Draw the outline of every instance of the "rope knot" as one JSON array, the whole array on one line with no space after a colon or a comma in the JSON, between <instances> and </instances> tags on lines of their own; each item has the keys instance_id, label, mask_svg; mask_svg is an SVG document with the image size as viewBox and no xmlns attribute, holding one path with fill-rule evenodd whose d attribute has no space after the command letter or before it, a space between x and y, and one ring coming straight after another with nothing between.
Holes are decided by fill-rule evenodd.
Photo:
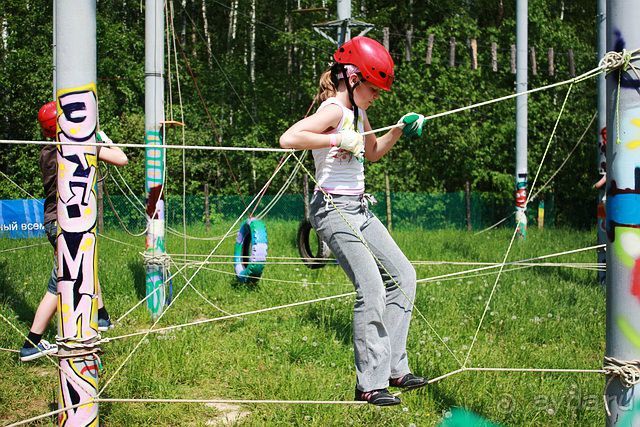
<instances>
[{"instance_id":1,"label":"rope knot","mask_svg":"<svg viewBox=\"0 0 640 427\"><path fill-rule=\"evenodd\" d=\"M147 266L151 265L152 266L160 266L166 268L170 267L171 258L169 254L163 253L146 252L142 252L141 254L144 260L144 264Z\"/></svg>"},{"instance_id":2,"label":"rope knot","mask_svg":"<svg viewBox=\"0 0 640 427\"><path fill-rule=\"evenodd\" d=\"M609 378L605 386L604 398L606 411L609 416L611 415L606 397L607 389L614 378L618 378L623 387L630 388L640 384L640 360L635 360L627 361L605 356L603 369L605 373Z\"/></svg>"},{"instance_id":3,"label":"rope knot","mask_svg":"<svg viewBox=\"0 0 640 427\"><path fill-rule=\"evenodd\" d=\"M598 67L604 69L608 73L615 70L620 69L624 71L628 69L632 60L638 58L633 56L634 54L638 53L638 50L628 51L630 50L623 49L622 52L613 51L607 52L601 60Z\"/></svg>"}]
</instances>

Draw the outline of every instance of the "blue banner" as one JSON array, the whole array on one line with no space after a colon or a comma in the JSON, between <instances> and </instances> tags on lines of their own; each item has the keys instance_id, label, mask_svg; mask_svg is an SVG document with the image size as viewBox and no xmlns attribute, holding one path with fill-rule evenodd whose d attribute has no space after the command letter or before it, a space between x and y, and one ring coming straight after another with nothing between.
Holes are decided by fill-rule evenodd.
<instances>
[{"instance_id":1,"label":"blue banner","mask_svg":"<svg viewBox=\"0 0 640 427\"><path fill-rule=\"evenodd\" d=\"M0 200L0 238L10 238L19 239L45 236L43 220L44 214L44 200L30 199L28 200Z\"/></svg>"}]
</instances>

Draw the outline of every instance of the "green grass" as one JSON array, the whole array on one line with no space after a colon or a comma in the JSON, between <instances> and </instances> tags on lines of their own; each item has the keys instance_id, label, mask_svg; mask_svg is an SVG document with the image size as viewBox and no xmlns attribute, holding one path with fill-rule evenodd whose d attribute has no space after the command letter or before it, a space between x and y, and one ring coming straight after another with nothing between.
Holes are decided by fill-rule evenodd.
<instances>
[{"instance_id":1,"label":"green grass","mask_svg":"<svg viewBox=\"0 0 640 427\"><path fill-rule=\"evenodd\" d=\"M150 335L106 390L103 397L128 398L276 399L291 400L352 400L355 381L351 340L352 297L314 304ZM504 425L601 425L603 377L593 374L510 373L462 372L421 390L403 394L401 406L382 409L366 406L279 405L243 405L249 414L238 422L243 425L435 425L451 407L465 407ZM592 271L546 267L503 273L470 358L469 366L484 367L600 368L604 350L605 300ZM263 278L298 282L284 283L263 280L254 286L238 285L233 275L201 270L191 283L211 301L231 313L235 313L353 291L340 267L330 266L312 271L301 265L271 265L266 266ZM419 284L416 306L460 360L464 359L495 280L493 275ZM0 310L25 334L44 290L51 265L51 248L44 245L14 252L0 252ZM0 423L4 424L47 412L55 402L57 383L55 367L45 359L22 365L14 353L0 352ZM394 231L397 242L411 260L501 261L512 233L507 229L476 235L461 231ZM115 319L144 297L144 271L139 253L144 245L143 238L134 238L110 229L106 235L135 244L133 248L103 239L99 242L99 273L107 307ZM204 425L220 413L202 404L152 404L102 403L100 413L102 425ZM410 361L413 371L436 378L460 367L423 319L415 313L408 342ZM594 245L595 232L531 229L527 242L515 242L509 260L515 260ZM221 314L188 287L160 321L159 327L216 317ZM268 222L270 256L297 256L294 222ZM111 377L141 337L134 337L103 344L101 384ZM152 324L143 305L105 336L113 336L143 330ZM18 349L24 338L0 319L0 347ZM417 266L418 279L471 268L467 266ZM562 262L596 262L594 250L551 260ZM216 242L189 240L188 253L208 253ZM182 239L169 235L168 252L182 253ZM25 245L25 241L0 240L0 250ZM218 254L232 254L233 237L220 246ZM174 296L186 282L180 274L174 281ZM230 224L219 224L209 235L222 235ZM232 265L213 265L217 269L232 273ZM203 228L190 228L189 233L205 236ZM55 328L51 326L45 338L54 340ZM194 267L185 273L189 278L195 271Z\"/></svg>"}]
</instances>

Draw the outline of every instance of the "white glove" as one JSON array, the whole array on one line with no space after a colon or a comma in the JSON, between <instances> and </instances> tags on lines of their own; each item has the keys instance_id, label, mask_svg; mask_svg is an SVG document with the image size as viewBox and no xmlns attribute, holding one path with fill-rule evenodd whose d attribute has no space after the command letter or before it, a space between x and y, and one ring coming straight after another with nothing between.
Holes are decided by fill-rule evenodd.
<instances>
[{"instance_id":1,"label":"white glove","mask_svg":"<svg viewBox=\"0 0 640 427\"><path fill-rule=\"evenodd\" d=\"M98 131L96 134L96 138L97 142L103 143L106 144L113 144L113 141L107 136L105 132L101 131Z\"/></svg>"},{"instance_id":2,"label":"white glove","mask_svg":"<svg viewBox=\"0 0 640 427\"><path fill-rule=\"evenodd\" d=\"M361 162L364 160L364 141L363 136L359 133L352 130L341 130L339 133L341 137L341 141L337 145L338 148L348 151L354 154L357 159Z\"/></svg>"}]
</instances>

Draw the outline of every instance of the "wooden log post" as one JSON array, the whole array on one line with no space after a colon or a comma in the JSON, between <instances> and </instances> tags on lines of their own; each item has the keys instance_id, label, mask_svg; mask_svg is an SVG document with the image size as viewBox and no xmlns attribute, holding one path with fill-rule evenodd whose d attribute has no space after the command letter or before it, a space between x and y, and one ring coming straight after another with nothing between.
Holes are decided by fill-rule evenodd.
<instances>
[{"instance_id":1,"label":"wooden log post","mask_svg":"<svg viewBox=\"0 0 640 427\"><path fill-rule=\"evenodd\" d=\"M412 41L413 32L411 29L406 31L405 53L405 59L406 63L411 61Z\"/></svg>"},{"instance_id":2,"label":"wooden log post","mask_svg":"<svg viewBox=\"0 0 640 427\"><path fill-rule=\"evenodd\" d=\"M432 63L432 58L434 39L434 34L429 34L425 61L426 65L431 65Z\"/></svg>"},{"instance_id":3,"label":"wooden log post","mask_svg":"<svg viewBox=\"0 0 640 427\"><path fill-rule=\"evenodd\" d=\"M576 73L575 69L575 65L574 52L572 48L568 49L568 63L569 73L570 77L575 77Z\"/></svg>"},{"instance_id":4,"label":"wooden log post","mask_svg":"<svg viewBox=\"0 0 640 427\"><path fill-rule=\"evenodd\" d=\"M456 40L455 37L451 37L450 40L449 62L449 67L455 67L456 44Z\"/></svg>"},{"instance_id":5,"label":"wooden log post","mask_svg":"<svg viewBox=\"0 0 640 427\"><path fill-rule=\"evenodd\" d=\"M554 76L555 72L554 55L554 49L549 47L548 52L548 75L550 76Z\"/></svg>"},{"instance_id":6,"label":"wooden log post","mask_svg":"<svg viewBox=\"0 0 640 427\"><path fill-rule=\"evenodd\" d=\"M510 60L511 72L512 74L516 74L516 45L512 44L510 48Z\"/></svg>"},{"instance_id":7,"label":"wooden log post","mask_svg":"<svg viewBox=\"0 0 640 427\"><path fill-rule=\"evenodd\" d=\"M477 40L475 39L471 39L470 41L471 61L471 66L472 70L477 70L478 68L477 46Z\"/></svg>"},{"instance_id":8,"label":"wooden log post","mask_svg":"<svg viewBox=\"0 0 640 427\"><path fill-rule=\"evenodd\" d=\"M207 232L210 230L210 215L209 194L209 187L208 183L204 183L204 200L205 222L205 228Z\"/></svg>"},{"instance_id":9,"label":"wooden log post","mask_svg":"<svg viewBox=\"0 0 640 427\"><path fill-rule=\"evenodd\" d=\"M497 50L497 43L492 41L491 46L491 57L492 71L497 73L498 69Z\"/></svg>"},{"instance_id":10,"label":"wooden log post","mask_svg":"<svg viewBox=\"0 0 640 427\"><path fill-rule=\"evenodd\" d=\"M471 199L470 182L467 180L465 183L465 190L466 212L466 218L467 230L470 231L472 230L471 213Z\"/></svg>"},{"instance_id":11,"label":"wooden log post","mask_svg":"<svg viewBox=\"0 0 640 427\"><path fill-rule=\"evenodd\" d=\"M530 47L530 52L531 72L533 76L537 76L537 67L536 54L535 47Z\"/></svg>"},{"instance_id":12,"label":"wooden log post","mask_svg":"<svg viewBox=\"0 0 640 427\"><path fill-rule=\"evenodd\" d=\"M387 229L391 232L393 228L392 219L391 195L390 188L390 183L389 176L387 172L385 172L385 183L386 207L387 225Z\"/></svg>"},{"instance_id":13,"label":"wooden log post","mask_svg":"<svg viewBox=\"0 0 640 427\"><path fill-rule=\"evenodd\" d=\"M388 52L389 50L389 27L384 27L383 30L383 45Z\"/></svg>"}]
</instances>

